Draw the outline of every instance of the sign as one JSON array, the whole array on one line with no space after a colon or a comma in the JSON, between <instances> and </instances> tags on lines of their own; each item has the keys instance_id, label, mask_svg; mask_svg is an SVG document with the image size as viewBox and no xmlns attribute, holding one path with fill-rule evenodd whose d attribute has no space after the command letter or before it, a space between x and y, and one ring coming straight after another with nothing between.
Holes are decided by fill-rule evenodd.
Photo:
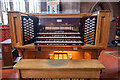
<instances>
[{"instance_id":1,"label":"sign","mask_svg":"<svg viewBox=\"0 0 120 80\"><path fill-rule=\"evenodd\" d=\"M47 12L50 13L54 14L55 13L59 13L59 0L48 0L47 3Z\"/></svg>"}]
</instances>

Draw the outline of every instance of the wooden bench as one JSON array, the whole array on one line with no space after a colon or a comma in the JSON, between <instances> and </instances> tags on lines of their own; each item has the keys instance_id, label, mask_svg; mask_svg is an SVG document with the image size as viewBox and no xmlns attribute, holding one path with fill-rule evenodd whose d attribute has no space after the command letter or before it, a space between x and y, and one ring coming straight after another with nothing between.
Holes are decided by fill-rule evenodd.
<instances>
[{"instance_id":1,"label":"wooden bench","mask_svg":"<svg viewBox=\"0 0 120 80\"><path fill-rule=\"evenodd\" d=\"M100 77L100 70L104 69L105 68L99 61L95 59L89 60L84 59L78 60L61 60L45 59L24 59L20 60L15 66L14 64L14 69L18 69L19 74L19 78L33 78L33 79L37 78L39 80L39 78L64 78L62 79L69 78L78 78L93 79L98 80Z\"/></svg>"}]
</instances>

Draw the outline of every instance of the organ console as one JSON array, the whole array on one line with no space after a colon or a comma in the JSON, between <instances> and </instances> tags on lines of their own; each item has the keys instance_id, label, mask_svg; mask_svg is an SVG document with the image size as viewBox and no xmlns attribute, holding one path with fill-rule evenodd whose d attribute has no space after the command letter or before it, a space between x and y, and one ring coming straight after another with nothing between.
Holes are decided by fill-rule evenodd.
<instances>
[{"instance_id":1,"label":"organ console","mask_svg":"<svg viewBox=\"0 0 120 80\"><path fill-rule=\"evenodd\" d=\"M35 13L37 14L29 14L17 12L8 12L9 21L10 29L11 33L12 47L17 49L20 53L24 59L47 59L49 55L50 54L54 54L54 51L58 51L58 54L63 52L59 52L60 51L67 51L67 54L72 54L72 59L97 59L101 51L107 47L109 31L110 21L110 17L111 11L107 10L102 10L94 13L71 13L47 14L41 14ZM68 59L69 59L69 55L68 55ZM54 59L54 57L51 58Z\"/></svg>"}]
</instances>

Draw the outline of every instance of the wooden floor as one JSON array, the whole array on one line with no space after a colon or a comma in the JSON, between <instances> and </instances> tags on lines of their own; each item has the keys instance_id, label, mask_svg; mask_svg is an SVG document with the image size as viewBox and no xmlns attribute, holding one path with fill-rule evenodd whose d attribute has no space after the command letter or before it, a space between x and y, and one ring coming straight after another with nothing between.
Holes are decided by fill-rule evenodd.
<instances>
[{"instance_id":1,"label":"wooden floor","mask_svg":"<svg viewBox=\"0 0 120 80\"><path fill-rule=\"evenodd\" d=\"M101 77L102 79L100 80L120 80L120 74L118 74L118 69L120 72L120 59L118 59L118 58L107 53L105 52L116 51L119 49L115 47L110 47L112 48L107 48L107 49L102 51L100 57L99 55L99 60L106 68L101 75ZM5 70L0 70L0 74L2 71L2 77L3 79L1 80L17 80L18 76L17 75L17 71L14 69L3 69ZM0 62L1 64L1 60Z\"/></svg>"}]
</instances>

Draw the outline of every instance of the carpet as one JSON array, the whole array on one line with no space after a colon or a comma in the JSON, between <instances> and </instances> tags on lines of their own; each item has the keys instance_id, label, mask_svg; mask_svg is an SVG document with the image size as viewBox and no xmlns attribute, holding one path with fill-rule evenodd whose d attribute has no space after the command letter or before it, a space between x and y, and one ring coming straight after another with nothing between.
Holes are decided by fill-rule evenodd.
<instances>
[{"instance_id":1,"label":"carpet","mask_svg":"<svg viewBox=\"0 0 120 80\"><path fill-rule=\"evenodd\" d=\"M120 51L108 51L104 52L110 55L119 59L120 59Z\"/></svg>"},{"instance_id":2,"label":"carpet","mask_svg":"<svg viewBox=\"0 0 120 80\"><path fill-rule=\"evenodd\" d=\"M120 70L120 58L118 53L119 53L118 47L114 47L112 48L111 46L110 48L106 48L108 49L102 51L99 57L99 61L105 66L105 70L103 70L103 73L101 75L102 80L119 80L120 78L119 79L120 75L118 73Z\"/></svg>"}]
</instances>

